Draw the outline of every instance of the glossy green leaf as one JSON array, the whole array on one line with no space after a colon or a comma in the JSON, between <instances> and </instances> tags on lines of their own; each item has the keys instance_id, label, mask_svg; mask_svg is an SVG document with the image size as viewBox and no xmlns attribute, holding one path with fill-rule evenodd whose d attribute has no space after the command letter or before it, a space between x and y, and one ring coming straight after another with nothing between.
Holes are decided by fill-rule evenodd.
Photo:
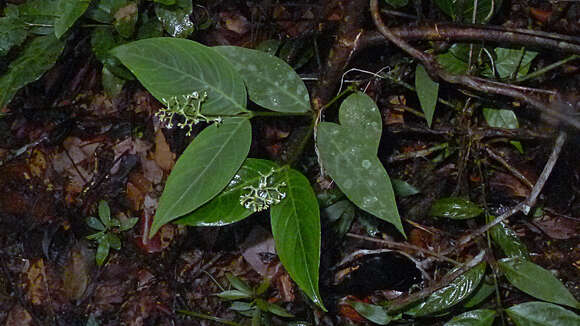
<instances>
[{"instance_id":1,"label":"glossy green leaf","mask_svg":"<svg viewBox=\"0 0 580 326\"><path fill-rule=\"evenodd\" d=\"M468 297L476 290L482 279L485 273L486 265L485 263L481 263L459 276L448 285L436 291L425 300L404 313L416 316L425 316L441 312L454 306Z\"/></svg>"},{"instance_id":2,"label":"glossy green leaf","mask_svg":"<svg viewBox=\"0 0 580 326\"><path fill-rule=\"evenodd\" d=\"M573 312L553 304L542 302L529 302L513 306L505 310L508 315L517 326L575 326L580 325L580 316Z\"/></svg>"},{"instance_id":3,"label":"glossy green leaf","mask_svg":"<svg viewBox=\"0 0 580 326\"><path fill-rule=\"evenodd\" d=\"M352 306L359 314L368 320L376 324L381 325L387 325L391 322L393 318L389 315L384 307L363 302L359 301L349 301L348 304Z\"/></svg>"},{"instance_id":4,"label":"glossy green leaf","mask_svg":"<svg viewBox=\"0 0 580 326\"><path fill-rule=\"evenodd\" d=\"M448 197L439 199L433 204L429 213L433 216L450 218L451 219L468 219L476 217L480 215L484 211L478 205L468 200L462 198L454 197Z\"/></svg>"},{"instance_id":5,"label":"glossy green leaf","mask_svg":"<svg viewBox=\"0 0 580 326\"><path fill-rule=\"evenodd\" d=\"M106 236L99 241L95 258L98 266L102 266L104 263L109 254L110 249L110 245L108 241L106 240Z\"/></svg>"},{"instance_id":6,"label":"glossy green leaf","mask_svg":"<svg viewBox=\"0 0 580 326\"><path fill-rule=\"evenodd\" d=\"M580 303L574 297L561 281L556 278L551 272L542 267L522 258L514 257L516 258L506 258L499 261L499 266L510 283L522 291L538 299L554 303L565 305L576 308L580 308Z\"/></svg>"},{"instance_id":7,"label":"glossy green leaf","mask_svg":"<svg viewBox=\"0 0 580 326\"><path fill-rule=\"evenodd\" d=\"M133 218L126 219L122 221L121 222L120 227L120 231L126 231L132 228L136 225L139 220L138 216Z\"/></svg>"},{"instance_id":8,"label":"glossy green leaf","mask_svg":"<svg viewBox=\"0 0 580 326\"><path fill-rule=\"evenodd\" d=\"M471 308L478 305L487 299L496 290L492 280L487 278L483 280L475 291L471 296L467 298L463 305L466 308Z\"/></svg>"},{"instance_id":9,"label":"glossy green leaf","mask_svg":"<svg viewBox=\"0 0 580 326\"><path fill-rule=\"evenodd\" d=\"M483 309L466 312L456 316L448 322L443 325L446 326L492 326L494 320L497 313L493 310Z\"/></svg>"},{"instance_id":10,"label":"glossy green leaf","mask_svg":"<svg viewBox=\"0 0 580 326\"><path fill-rule=\"evenodd\" d=\"M62 13L59 8L59 0L29 0L17 6L8 6L6 11L18 16L20 19L28 24L33 24L33 26L28 26L27 29L31 34L42 35L47 35L51 34L54 35L54 21L60 17Z\"/></svg>"},{"instance_id":11,"label":"glossy green leaf","mask_svg":"<svg viewBox=\"0 0 580 326\"><path fill-rule=\"evenodd\" d=\"M317 200L308 179L299 172L292 169L281 170L281 179L286 181L286 198L279 204L270 208L272 231L278 257L291 277L313 302L325 310L319 291L318 283L321 239L320 213Z\"/></svg>"},{"instance_id":12,"label":"glossy green leaf","mask_svg":"<svg viewBox=\"0 0 580 326\"><path fill-rule=\"evenodd\" d=\"M415 87L421 106L422 110L425 114L425 118L429 127L431 127L434 114L438 97L439 84L431 79L425 69L424 66L420 64L416 66L415 75Z\"/></svg>"},{"instance_id":13,"label":"glossy green leaf","mask_svg":"<svg viewBox=\"0 0 580 326\"><path fill-rule=\"evenodd\" d=\"M96 58L102 63L105 69L115 76L124 80L131 80L135 78L130 71L121 63L119 59L111 55L110 50L115 47L122 44L123 42L120 38L112 33L108 30L103 28L95 28L91 36L91 46ZM105 75L103 75L103 79L105 79Z\"/></svg>"},{"instance_id":14,"label":"glossy green leaf","mask_svg":"<svg viewBox=\"0 0 580 326\"><path fill-rule=\"evenodd\" d=\"M308 92L304 83L296 72L285 62L281 59L261 51L239 47L229 46L219 46L213 48L231 61L232 65L245 81L250 99L262 107L279 112L300 113L310 111L310 104Z\"/></svg>"},{"instance_id":15,"label":"glossy green leaf","mask_svg":"<svg viewBox=\"0 0 580 326\"><path fill-rule=\"evenodd\" d=\"M267 311L275 315L282 317L290 318L295 316L289 313L283 308L275 304L269 302L265 300L261 299L257 298L259 299L256 299L256 303L259 308L264 311Z\"/></svg>"},{"instance_id":16,"label":"glossy green leaf","mask_svg":"<svg viewBox=\"0 0 580 326\"><path fill-rule=\"evenodd\" d=\"M54 26L55 37L59 38L75 23L78 18L82 16L85 11L88 7L91 1L89 0L59 0L58 6L60 15L55 21Z\"/></svg>"},{"instance_id":17,"label":"glossy green leaf","mask_svg":"<svg viewBox=\"0 0 580 326\"><path fill-rule=\"evenodd\" d=\"M317 145L324 168L348 198L361 209L381 219L393 224L400 232L404 233L395 200L395 195L388 175L377 156L378 147L382 131L382 121L380 113L372 99L361 93L357 93L350 96L342 103L339 114L340 126L334 123L324 122L319 125L317 136Z\"/></svg>"},{"instance_id":18,"label":"glossy green leaf","mask_svg":"<svg viewBox=\"0 0 580 326\"><path fill-rule=\"evenodd\" d=\"M503 222L490 229L490 233L495 244L500 247L504 254L508 257L519 257L523 259L529 259L529 253L526 247L520 240L516 233ZM487 222L490 222L494 217L490 217Z\"/></svg>"},{"instance_id":19,"label":"glossy green leaf","mask_svg":"<svg viewBox=\"0 0 580 326\"><path fill-rule=\"evenodd\" d=\"M231 115L246 111L246 92L243 81L239 75L228 61L215 50L190 40L171 38L152 38L137 41L117 47L111 51L126 66L131 70L147 90L159 100L168 99L174 96L189 94L195 91L206 91L208 96L202 107L202 112L207 114L222 115Z\"/></svg>"},{"instance_id":20,"label":"glossy green leaf","mask_svg":"<svg viewBox=\"0 0 580 326\"><path fill-rule=\"evenodd\" d=\"M494 51L496 55L495 66L497 72L500 78L521 77L527 74L531 65L532 60L536 57L538 53L533 51L522 51L521 49L495 48ZM518 68L517 75L514 73Z\"/></svg>"},{"instance_id":21,"label":"glossy green leaf","mask_svg":"<svg viewBox=\"0 0 580 326\"><path fill-rule=\"evenodd\" d=\"M99 231L103 231L107 229L106 228L103 224L98 218L90 216L87 220L87 225L91 228Z\"/></svg>"},{"instance_id":22,"label":"glossy green leaf","mask_svg":"<svg viewBox=\"0 0 580 326\"><path fill-rule=\"evenodd\" d=\"M86 239L90 240L94 240L99 241L103 238L105 237L106 233L103 231L102 231L86 236Z\"/></svg>"},{"instance_id":23,"label":"glossy green leaf","mask_svg":"<svg viewBox=\"0 0 580 326\"><path fill-rule=\"evenodd\" d=\"M155 12L158 18L166 32L173 37L182 38L188 38L195 30L195 24L191 21L190 16L192 12L192 2L188 0L178 0L173 4L169 5L165 4L160 4L155 7Z\"/></svg>"},{"instance_id":24,"label":"glossy green leaf","mask_svg":"<svg viewBox=\"0 0 580 326\"><path fill-rule=\"evenodd\" d=\"M245 160L248 153L251 141L251 125L247 119L239 118L228 118L220 125L212 125L203 130L186 149L177 161L165 185L151 229L150 236L154 235L161 226L173 220L198 208L210 200L225 188Z\"/></svg>"},{"instance_id":25,"label":"glossy green leaf","mask_svg":"<svg viewBox=\"0 0 580 326\"><path fill-rule=\"evenodd\" d=\"M6 56L12 47L18 46L23 43L26 38L28 34L26 30L26 27L23 21L17 17L13 16L8 16L4 17L0 17L0 56Z\"/></svg>"},{"instance_id":26,"label":"glossy green leaf","mask_svg":"<svg viewBox=\"0 0 580 326\"><path fill-rule=\"evenodd\" d=\"M416 188L410 184L403 180L394 178L392 179L391 179L393 187L394 190L396 195L402 197L406 197L414 195L420 193L420 191Z\"/></svg>"},{"instance_id":27,"label":"glossy green leaf","mask_svg":"<svg viewBox=\"0 0 580 326\"><path fill-rule=\"evenodd\" d=\"M0 109L9 103L18 90L29 83L37 80L48 70L52 67L64 49L64 42L58 40L54 35L38 36L30 41L24 48L16 59L10 63L6 71L0 77Z\"/></svg>"},{"instance_id":28,"label":"glossy green leaf","mask_svg":"<svg viewBox=\"0 0 580 326\"><path fill-rule=\"evenodd\" d=\"M248 158L240 168L224 190L210 201L198 209L176 221L177 224L182 224L192 226L221 226L233 223L243 219L254 213L252 210L247 209L240 204L240 197L248 191L245 187L258 184L261 176L269 173L272 169L276 171L281 168L272 161ZM278 173L274 172L273 177L275 181Z\"/></svg>"}]
</instances>

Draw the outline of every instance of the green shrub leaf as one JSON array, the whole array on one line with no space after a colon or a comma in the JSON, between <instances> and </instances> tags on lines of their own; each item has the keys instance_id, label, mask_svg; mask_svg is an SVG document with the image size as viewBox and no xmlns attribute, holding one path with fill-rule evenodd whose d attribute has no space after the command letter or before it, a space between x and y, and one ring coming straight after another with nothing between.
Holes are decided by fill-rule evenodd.
<instances>
[{"instance_id":1,"label":"green shrub leaf","mask_svg":"<svg viewBox=\"0 0 580 326\"><path fill-rule=\"evenodd\" d=\"M488 125L492 127L497 128L515 129L519 127L518 119L515 114L512 110L499 109L483 108L483 114L485 119ZM520 153L523 153L523 148L522 144L518 141L509 141Z\"/></svg>"},{"instance_id":2,"label":"green shrub leaf","mask_svg":"<svg viewBox=\"0 0 580 326\"><path fill-rule=\"evenodd\" d=\"M565 305L576 308L580 308L580 304L563 284L549 271L540 266L521 258L516 257L514 258L506 258L499 261L499 265L509 282L522 291L538 299L554 303Z\"/></svg>"},{"instance_id":3,"label":"green shrub leaf","mask_svg":"<svg viewBox=\"0 0 580 326\"><path fill-rule=\"evenodd\" d=\"M455 20L461 22L472 23L473 21L474 2L470 0L435 0L435 2L440 9ZM477 4L476 23L486 23L497 12L501 6L502 0L478 0Z\"/></svg>"},{"instance_id":4,"label":"green shrub leaf","mask_svg":"<svg viewBox=\"0 0 580 326\"><path fill-rule=\"evenodd\" d=\"M159 204L151 229L150 237L154 235L161 226L173 220L198 208L210 200L226 187L247 156L251 141L251 125L247 119L239 118L228 118L220 125L211 125L202 131L187 148L177 161L168 179Z\"/></svg>"},{"instance_id":5,"label":"green shrub leaf","mask_svg":"<svg viewBox=\"0 0 580 326\"><path fill-rule=\"evenodd\" d=\"M412 185L403 180L394 178L392 179L391 179L394 191L395 191L396 195L402 197L406 197L414 195L420 193L420 191Z\"/></svg>"},{"instance_id":6,"label":"green shrub leaf","mask_svg":"<svg viewBox=\"0 0 580 326\"><path fill-rule=\"evenodd\" d=\"M250 99L262 107L279 112L300 113L310 111L310 106L308 92L303 82L295 71L285 62L281 59L261 51L239 47L229 46L219 46L213 48L230 60L233 66L243 78L247 86Z\"/></svg>"},{"instance_id":7,"label":"green shrub leaf","mask_svg":"<svg viewBox=\"0 0 580 326\"><path fill-rule=\"evenodd\" d=\"M28 34L26 30L26 27L23 21L17 17L13 16L8 16L4 17L0 17L0 56L4 56L8 54L8 53L12 47L18 46L23 43L26 38Z\"/></svg>"},{"instance_id":8,"label":"green shrub leaf","mask_svg":"<svg viewBox=\"0 0 580 326\"><path fill-rule=\"evenodd\" d=\"M324 169L325 169L349 200L363 210L393 224L403 235L404 233L395 200L395 196L389 176L377 156L378 147L382 131L382 121L380 113L372 99L361 93L357 93L348 97L341 106L339 114L340 125L334 123L324 122L319 125L317 136L318 148Z\"/></svg>"},{"instance_id":9,"label":"green shrub leaf","mask_svg":"<svg viewBox=\"0 0 580 326\"><path fill-rule=\"evenodd\" d=\"M459 276L452 282L448 285L438 290L432 294L424 301L404 313L416 316L425 316L440 312L450 308L459 303L472 294L477 288L485 274L486 264L483 262Z\"/></svg>"},{"instance_id":10,"label":"green shrub leaf","mask_svg":"<svg viewBox=\"0 0 580 326\"><path fill-rule=\"evenodd\" d=\"M575 326L580 324L580 316L573 312L556 305L544 302L529 302L513 306L505 310L508 315L517 326Z\"/></svg>"},{"instance_id":11,"label":"green shrub leaf","mask_svg":"<svg viewBox=\"0 0 580 326\"><path fill-rule=\"evenodd\" d=\"M494 51L496 55L495 63L495 67L499 77L502 78L508 78L512 77L516 78L524 76L528 73L532 60L536 57L538 53L533 51L523 51L519 49L501 48L495 48ZM516 69L518 69L517 74L515 74Z\"/></svg>"},{"instance_id":12,"label":"green shrub leaf","mask_svg":"<svg viewBox=\"0 0 580 326\"><path fill-rule=\"evenodd\" d=\"M439 199L433 204L429 213L433 216L450 218L451 219L468 219L479 216L483 211L480 207L471 201L456 197L448 197Z\"/></svg>"},{"instance_id":13,"label":"green shrub leaf","mask_svg":"<svg viewBox=\"0 0 580 326\"><path fill-rule=\"evenodd\" d=\"M173 38L152 38L132 42L115 48L111 51L124 65L128 67L149 92L161 101L173 97L204 91L208 93L207 100L203 103L202 113L217 115L231 115L246 111L246 91L242 80L229 62L215 50L190 40Z\"/></svg>"},{"instance_id":14,"label":"green shrub leaf","mask_svg":"<svg viewBox=\"0 0 580 326\"><path fill-rule=\"evenodd\" d=\"M281 178L286 184L286 198L279 204L271 207L271 221L273 237L275 241L276 250L280 260L291 277L313 302L325 310L319 291L318 282L321 239L320 213L316 197L307 178L297 171L292 169L286 169L280 172Z\"/></svg>"},{"instance_id":15,"label":"green shrub leaf","mask_svg":"<svg viewBox=\"0 0 580 326\"><path fill-rule=\"evenodd\" d=\"M58 40L54 35L38 36L28 43L21 52L20 56L10 63L6 72L0 78L0 108L8 104L19 89L32 82L38 79L48 70L52 67L64 49L64 42Z\"/></svg>"},{"instance_id":16,"label":"green shrub leaf","mask_svg":"<svg viewBox=\"0 0 580 326\"><path fill-rule=\"evenodd\" d=\"M178 0L177 1L167 2L160 4L155 7L155 13L166 32L173 37L182 38L188 38L195 30L195 24L191 21L190 16L193 8L191 0Z\"/></svg>"},{"instance_id":17,"label":"green shrub leaf","mask_svg":"<svg viewBox=\"0 0 580 326\"><path fill-rule=\"evenodd\" d=\"M490 233L495 244L500 247L504 254L508 257L518 257L524 259L529 259L529 253L526 247L520 240L516 233L504 223L502 222L490 229ZM493 218L491 216L488 222L490 222Z\"/></svg>"},{"instance_id":18,"label":"green shrub leaf","mask_svg":"<svg viewBox=\"0 0 580 326\"><path fill-rule=\"evenodd\" d=\"M393 318L389 315L384 307L363 302L359 301L349 301L348 304L352 306L360 315L372 322L379 325L387 325L391 322Z\"/></svg>"},{"instance_id":19,"label":"green shrub leaf","mask_svg":"<svg viewBox=\"0 0 580 326\"><path fill-rule=\"evenodd\" d=\"M445 326L490 326L492 325L496 315L496 311L485 309L480 309L466 312L456 316L448 322L443 325Z\"/></svg>"},{"instance_id":20,"label":"green shrub leaf","mask_svg":"<svg viewBox=\"0 0 580 326\"><path fill-rule=\"evenodd\" d=\"M267 174L273 169L275 170L273 176L274 180L279 179L277 171L280 167L273 162L266 160L248 158L240 168L224 190L210 201L198 209L176 221L176 223L192 226L221 226L233 223L243 219L254 213L240 204L240 197L248 191L244 188L249 186L258 184L261 176Z\"/></svg>"},{"instance_id":21,"label":"green shrub leaf","mask_svg":"<svg viewBox=\"0 0 580 326\"><path fill-rule=\"evenodd\" d=\"M59 38L74 24L79 17L81 17L88 7L91 1L89 0L60 0L58 4L60 15L54 22L54 28L55 36Z\"/></svg>"},{"instance_id":22,"label":"green shrub leaf","mask_svg":"<svg viewBox=\"0 0 580 326\"><path fill-rule=\"evenodd\" d=\"M431 127L434 114L438 97L439 84L431 79L427 73L423 65L416 65L415 78L415 87L421 106L422 110L425 114L425 118L429 127Z\"/></svg>"},{"instance_id":23,"label":"green shrub leaf","mask_svg":"<svg viewBox=\"0 0 580 326\"><path fill-rule=\"evenodd\" d=\"M486 299L493 293L496 291L495 287L493 283L490 279L485 278L471 296L467 298L463 305L466 308L470 308L476 306L481 303Z\"/></svg>"}]
</instances>

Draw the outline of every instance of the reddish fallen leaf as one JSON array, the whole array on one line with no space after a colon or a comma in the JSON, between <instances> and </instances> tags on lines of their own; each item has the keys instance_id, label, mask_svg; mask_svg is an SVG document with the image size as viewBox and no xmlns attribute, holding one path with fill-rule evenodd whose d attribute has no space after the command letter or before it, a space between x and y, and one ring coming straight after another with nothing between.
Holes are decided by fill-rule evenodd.
<instances>
[{"instance_id":1,"label":"reddish fallen leaf","mask_svg":"<svg viewBox=\"0 0 580 326\"><path fill-rule=\"evenodd\" d=\"M530 15L535 19L540 22L545 23L550 19L552 13L551 9L550 11L530 7Z\"/></svg>"},{"instance_id":2,"label":"reddish fallen leaf","mask_svg":"<svg viewBox=\"0 0 580 326\"><path fill-rule=\"evenodd\" d=\"M530 194L530 189L521 182L515 177L509 174L501 172L495 172L493 176L489 179L490 191L494 192L498 191L506 193L507 196L522 197L526 197Z\"/></svg>"},{"instance_id":3,"label":"reddish fallen leaf","mask_svg":"<svg viewBox=\"0 0 580 326\"><path fill-rule=\"evenodd\" d=\"M161 129L158 129L155 134L155 151L153 155L155 161L162 170L166 171L170 171L175 163L176 156L171 150Z\"/></svg>"},{"instance_id":4,"label":"reddish fallen leaf","mask_svg":"<svg viewBox=\"0 0 580 326\"><path fill-rule=\"evenodd\" d=\"M153 238L149 239L149 233L153 220L155 209L157 205L157 200L152 199L148 194L145 198L143 214L140 220L140 227L139 234L137 237L137 245L145 252L150 254L160 252L169 247L175 236L175 226L171 224L167 224L162 227Z\"/></svg>"},{"instance_id":5,"label":"reddish fallen leaf","mask_svg":"<svg viewBox=\"0 0 580 326\"><path fill-rule=\"evenodd\" d=\"M359 301L369 303L368 300L361 300L353 296L348 296L340 300L339 307L339 311L340 315L348 319L353 322L360 323L367 321L367 319L361 316L351 305L346 302L349 301Z\"/></svg>"},{"instance_id":6,"label":"reddish fallen leaf","mask_svg":"<svg viewBox=\"0 0 580 326\"><path fill-rule=\"evenodd\" d=\"M542 230L545 234L554 239L558 239L562 240L576 238L580 237L580 222L577 220L566 218L548 214L545 214L544 216L534 219L532 222L535 226Z\"/></svg>"},{"instance_id":7,"label":"reddish fallen leaf","mask_svg":"<svg viewBox=\"0 0 580 326\"><path fill-rule=\"evenodd\" d=\"M72 250L65 264L63 275L63 286L65 294L69 300L76 301L82 298L86 290L90 280L90 271L94 257L89 253L88 248L81 243L78 243Z\"/></svg>"}]
</instances>

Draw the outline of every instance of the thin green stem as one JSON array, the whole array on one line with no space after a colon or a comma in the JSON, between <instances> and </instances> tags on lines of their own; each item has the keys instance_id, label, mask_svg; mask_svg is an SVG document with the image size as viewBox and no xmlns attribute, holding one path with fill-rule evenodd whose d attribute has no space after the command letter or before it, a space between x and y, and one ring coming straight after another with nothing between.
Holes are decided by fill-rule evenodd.
<instances>
[{"instance_id":1,"label":"thin green stem","mask_svg":"<svg viewBox=\"0 0 580 326\"><path fill-rule=\"evenodd\" d=\"M217 317L191 311L185 310L179 310L176 312L192 317L200 318L202 319L214 321L222 324L234 326L242 326L241 324L228 320Z\"/></svg>"},{"instance_id":2,"label":"thin green stem","mask_svg":"<svg viewBox=\"0 0 580 326\"><path fill-rule=\"evenodd\" d=\"M535 78L552 70L570 61L580 58L580 56L578 55L571 55L571 56L537 70L525 76L519 78L514 81L518 83L529 80Z\"/></svg>"}]
</instances>

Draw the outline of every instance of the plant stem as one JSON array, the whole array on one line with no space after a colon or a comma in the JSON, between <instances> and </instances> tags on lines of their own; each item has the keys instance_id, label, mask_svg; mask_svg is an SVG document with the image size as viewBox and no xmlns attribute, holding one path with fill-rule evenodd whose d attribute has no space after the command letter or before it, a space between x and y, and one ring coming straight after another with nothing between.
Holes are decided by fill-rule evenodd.
<instances>
[{"instance_id":1,"label":"plant stem","mask_svg":"<svg viewBox=\"0 0 580 326\"><path fill-rule=\"evenodd\" d=\"M535 78L568 62L576 59L580 58L580 56L578 55L572 55L570 56L557 62L551 64L535 71L534 72L527 75L519 78L514 81L520 83L521 82L529 80Z\"/></svg>"}]
</instances>

